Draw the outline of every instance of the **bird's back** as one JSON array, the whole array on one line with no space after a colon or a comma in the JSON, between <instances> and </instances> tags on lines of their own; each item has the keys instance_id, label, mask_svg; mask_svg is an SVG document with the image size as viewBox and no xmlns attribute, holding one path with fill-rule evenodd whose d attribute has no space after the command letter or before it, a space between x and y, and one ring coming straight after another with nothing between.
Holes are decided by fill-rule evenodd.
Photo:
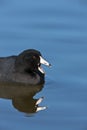
<instances>
[{"instance_id":1,"label":"bird's back","mask_svg":"<svg viewBox=\"0 0 87 130\"><path fill-rule=\"evenodd\" d=\"M5 76L6 78L8 74L12 72L15 62L16 56L9 56L11 57L0 58L0 81L1 81L5 80Z\"/></svg>"}]
</instances>

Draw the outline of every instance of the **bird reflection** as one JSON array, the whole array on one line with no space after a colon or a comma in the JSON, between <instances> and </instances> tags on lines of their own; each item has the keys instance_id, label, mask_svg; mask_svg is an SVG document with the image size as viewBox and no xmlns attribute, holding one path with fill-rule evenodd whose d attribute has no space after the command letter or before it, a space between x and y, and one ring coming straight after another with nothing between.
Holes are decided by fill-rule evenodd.
<instances>
[{"instance_id":1,"label":"bird reflection","mask_svg":"<svg viewBox=\"0 0 87 130\"><path fill-rule=\"evenodd\" d=\"M42 85L33 85L35 86L28 85L24 85L16 83L11 83L13 84L9 83L0 83L0 98L3 98L12 100L12 104L14 107L15 108L21 112L27 113L28 114L32 114L37 112L41 110L45 110L47 108L44 106L39 106L39 105L43 100L44 98L42 97L38 99L36 99L34 98L35 94L36 94L41 91L44 86Z\"/></svg>"}]
</instances>

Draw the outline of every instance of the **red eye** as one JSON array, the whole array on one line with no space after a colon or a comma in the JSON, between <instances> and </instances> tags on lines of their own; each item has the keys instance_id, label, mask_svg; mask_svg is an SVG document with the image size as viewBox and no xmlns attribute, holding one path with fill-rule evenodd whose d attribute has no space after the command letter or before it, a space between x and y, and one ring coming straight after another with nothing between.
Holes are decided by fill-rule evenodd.
<instances>
[{"instance_id":1,"label":"red eye","mask_svg":"<svg viewBox=\"0 0 87 130\"><path fill-rule=\"evenodd\" d=\"M36 59L35 55L34 57L33 55L33 59Z\"/></svg>"}]
</instances>

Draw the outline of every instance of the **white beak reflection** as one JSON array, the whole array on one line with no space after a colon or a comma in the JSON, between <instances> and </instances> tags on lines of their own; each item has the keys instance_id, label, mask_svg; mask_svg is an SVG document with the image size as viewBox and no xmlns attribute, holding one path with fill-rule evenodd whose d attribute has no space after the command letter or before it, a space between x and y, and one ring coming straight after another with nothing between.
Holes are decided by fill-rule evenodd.
<instances>
[{"instance_id":1,"label":"white beak reflection","mask_svg":"<svg viewBox=\"0 0 87 130\"><path fill-rule=\"evenodd\" d=\"M43 101L44 97L42 97L38 99L36 103L36 105L38 105Z\"/></svg>"},{"instance_id":2,"label":"white beak reflection","mask_svg":"<svg viewBox=\"0 0 87 130\"><path fill-rule=\"evenodd\" d=\"M36 112L47 109L47 107L45 106L38 106L36 110ZM36 103L36 105L38 105L43 101L44 97L42 97L38 99Z\"/></svg>"},{"instance_id":3,"label":"white beak reflection","mask_svg":"<svg viewBox=\"0 0 87 130\"><path fill-rule=\"evenodd\" d=\"M43 106L45 107L37 107L37 108L36 112L47 109L47 107Z\"/></svg>"}]
</instances>

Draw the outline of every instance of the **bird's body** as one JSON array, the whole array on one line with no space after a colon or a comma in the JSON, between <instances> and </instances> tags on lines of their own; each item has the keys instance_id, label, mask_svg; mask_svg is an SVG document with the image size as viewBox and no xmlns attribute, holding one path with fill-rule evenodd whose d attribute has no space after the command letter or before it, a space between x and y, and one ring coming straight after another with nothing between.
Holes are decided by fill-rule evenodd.
<instances>
[{"instance_id":1,"label":"bird's body","mask_svg":"<svg viewBox=\"0 0 87 130\"><path fill-rule=\"evenodd\" d=\"M39 51L32 49L28 49L30 50L26 50L21 53L17 56L1 57L0 60L0 82L14 82L28 84L35 85L39 84L43 84L44 82L44 78L45 74L42 71L41 66L41 62L42 62L40 58L41 58L41 53ZM44 59L44 63L43 64L50 66L50 64L46 61Z\"/></svg>"}]
</instances>

